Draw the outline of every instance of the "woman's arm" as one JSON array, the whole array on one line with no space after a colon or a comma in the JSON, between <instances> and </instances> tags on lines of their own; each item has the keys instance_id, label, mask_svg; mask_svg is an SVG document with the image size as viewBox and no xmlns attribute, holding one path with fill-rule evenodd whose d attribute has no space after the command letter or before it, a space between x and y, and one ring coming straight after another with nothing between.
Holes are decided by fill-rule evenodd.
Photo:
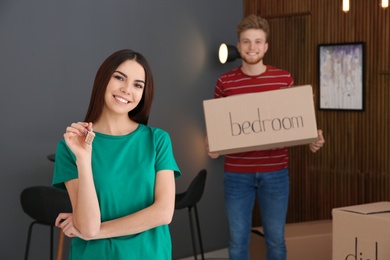
<instances>
[{"instance_id":1,"label":"woman's arm","mask_svg":"<svg viewBox=\"0 0 390 260\"><path fill-rule=\"evenodd\" d=\"M62 228L64 233L69 237L79 237L85 240L101 239L129 235L139 233L158 226L170 223L173 217L175 201L175 184L173 171L169 170L158 171L156 178L155 193L155 200L152 205L133 214L120 218L102 223L100 227L100 231L95 237L87 237L76 228L73 213L61 213L56 221L56 226ZM77 185L75 184L70 184L70 186ZM63 218L64 222L60 222Z\"/></svg>"},{"instance_id":2,"label":"woman's arm","mask_svg":"<svg viewBox=\"0 0 390 260\"><path fill-rule=\"evenodd\" d=\"M96 192L93 179L91 160L92 154L92 147L84 142L86 131L92 131L92 123L78 122L80 123L74 123L67 128L64 138L68 146L76 156L76 163L78 174L78 178L65 182L66 187L71 201L73 214L73 226L86 238L90 238L96 236L99 232L101 221L100 209Z\"/></svg>"},{"instance_id":3,"label":"woman's arm","mask_svg":"<svg viewBox=\"0 0 390 260\"><path fill-rule=\"evenodd\" d=\"M156 177L154 203L150 206L132 214L113 220L101 223L100 232L92 239L100 239L134 234L142 232L158 226L170 223L173 217L175 201L175 187L174 172L171 170L164 170L157 172Z\"/></svg>"},{"instance_id":4,"label":"woman's arm","mask_svg":"<svg viewBox=\"0 0 390 260\"><path fill-rule=\"evenodd\" d=\"M73 224L75 228L79 231L84 238L91 238L95 236L99 233L101 222L100 209L93 181L88 178L84 178L79 176L79 178L71 180L65 183L72 205L73 215L72 213Z\"/></svg>"}]
</instances>

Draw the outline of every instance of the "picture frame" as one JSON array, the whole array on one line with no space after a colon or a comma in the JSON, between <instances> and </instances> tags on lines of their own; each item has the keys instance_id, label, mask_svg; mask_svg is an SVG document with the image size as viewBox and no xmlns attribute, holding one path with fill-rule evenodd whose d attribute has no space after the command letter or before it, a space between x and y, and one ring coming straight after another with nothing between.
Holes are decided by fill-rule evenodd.
<instances>
[{"instance_id":1,"label":"picture frame","mask_svg":"<svg viewBox=\"0 0 390 260\"><path fill-rule=\"evenodd\" d=\"M364 111L365 102L364 97L365 84L364 77L364 62L365 42L354 42L352 43L318 44L318 51L319 77L319 97L318 101L320 110L334 110L357 111Z\"/></svg>"}]
</instances>

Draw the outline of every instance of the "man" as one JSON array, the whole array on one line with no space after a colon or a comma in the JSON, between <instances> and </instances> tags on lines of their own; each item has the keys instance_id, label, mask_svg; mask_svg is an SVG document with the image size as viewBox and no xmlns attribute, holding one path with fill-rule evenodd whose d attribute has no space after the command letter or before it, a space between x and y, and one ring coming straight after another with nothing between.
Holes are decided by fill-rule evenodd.
<instances>
[{"instance_id":1,"label":"man","mask_svg":"<svg viewBox=\"0 0 390 260\"><path fill-rule=\"evenodd\" d=\"M226 208L230 232L229 251L230 260L249 260L249 242L252 220L252 213L255 199L257 195L262 217L262 225L264 229L268 260L286 260L286 249L284 237L284 230L288 205L289 191L288 152L286 147L268 150L254 151L225 155L224 168L224 187ZM263 59L268 47L269 26L266 20L256 15L250 15L242 20L237 26L238 42L237 47L242 59L242 66L220 76L216 85L214 98L220 98L240 94L275 90L293 86L293 80L289 72L264 64ZM318 141L309 145L311 151L315 152L323 146L324 142L322 131L318 129ZM217 158L219 153L209 153L210 158Z\"/></svg>"}]
</instances>

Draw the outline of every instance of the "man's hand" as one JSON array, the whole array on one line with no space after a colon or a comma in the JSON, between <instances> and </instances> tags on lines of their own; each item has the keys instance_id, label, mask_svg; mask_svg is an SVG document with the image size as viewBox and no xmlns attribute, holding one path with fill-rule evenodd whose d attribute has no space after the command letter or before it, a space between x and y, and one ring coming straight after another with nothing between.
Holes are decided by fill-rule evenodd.
<instances>
[{"instance_id":1,"label":"man's hand","mask_svg":"<svg viewBox=\"0 0 390 260\"><path fill-rule=\"evenodd\" d=\"M219 157L220 155L219 153L215 152L210 152L209 149L208 137L206 135L205 137L205 144L207 152L210 157L210 158L215 159Z\"/></svg>"},{"instance_id":2,"label":"man's hand","mask_svg":"<svg viewBox=\"0 0 390 260\"><path fill-rule=\"evenodd\" d=\"M318 132L318 140L315 142L314 142L309 145L310 150L314 153L318 151L324 144L325 142L322 132L323 131L319 129Z\"/></svg>"}]
</instances>

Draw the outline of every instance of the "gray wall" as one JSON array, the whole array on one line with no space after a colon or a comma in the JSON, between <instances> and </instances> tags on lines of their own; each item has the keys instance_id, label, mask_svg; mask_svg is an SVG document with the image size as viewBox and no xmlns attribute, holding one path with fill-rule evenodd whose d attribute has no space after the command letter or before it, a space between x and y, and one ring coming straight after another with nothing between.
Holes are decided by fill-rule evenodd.
<instances>
[{"instance_id":1,"label":"gray wall","mask_svg":"<svg viewBox=\"0 0 390 260\"><path fill-rule=\"evenodd\" d=\"M207 157L204 146L204 124L202 100L212 98L214 85L218 75L238 65L239 61L226 65L220 65L217 61L217 51L220 41L236 43L235 26L242 16L242 2L237 0L159 1L146 0L110 1L64 1L42 0L33 1L1 0L0 5L0 107L1 119L0 132L1 212L0 216L1 228L0 259L22 259L26 240L28 224L32 221L21 209L19 195L24 188L35 185L51 185L53 164L45 157L53 152L65 129L69 123L83 119L89 100L91 88L97 68L110 53L123 48L131 48L144 54L150 62L156 80L156 95L149 124L166 130L171 134L175 154L183 175L177 182L177 192L184 191L197 172L204 167L209 173L205 193L199 207L204 244L206 251L227 247L228 234L223 202L222 174L223 168L222 159L212 160ZM187 211L176 211L171 227L174 259L192 254L190 239ZM49 227L35 226L30 259L47 259L49 248Z\"/></svg>"}]
</instances>

